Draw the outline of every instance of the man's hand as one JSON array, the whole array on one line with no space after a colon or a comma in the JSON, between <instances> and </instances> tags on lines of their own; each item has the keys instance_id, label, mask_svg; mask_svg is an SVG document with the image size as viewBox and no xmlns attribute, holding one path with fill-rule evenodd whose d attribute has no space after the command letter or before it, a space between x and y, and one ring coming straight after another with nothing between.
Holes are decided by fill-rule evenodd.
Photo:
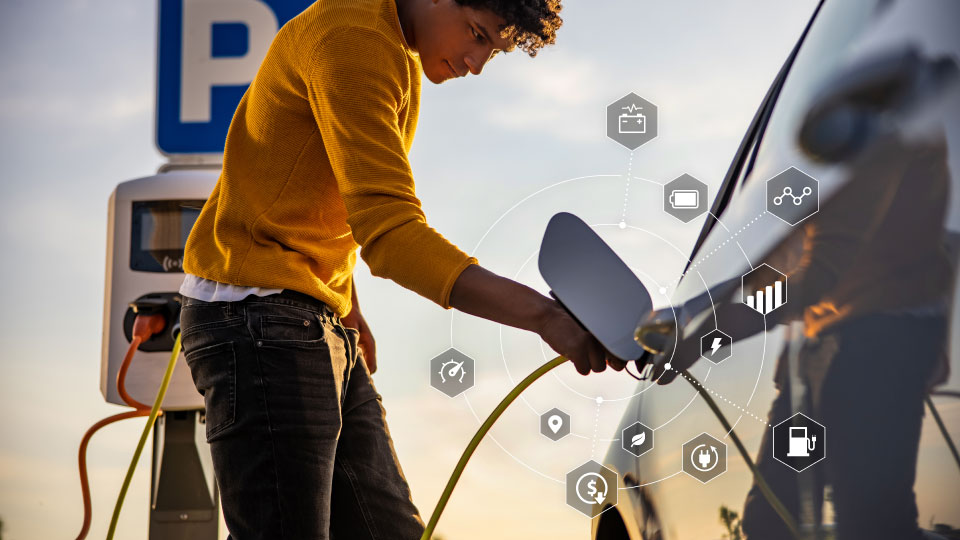
<instances>
[{"instance_id":1,"label":"man's hand","mask_svg":"<svg viewBox=\"0 0 960 540\"><path fill-rule=\"evenodd\" d=\"M340 319L344 326L357 329L360 332L359 337L359 345L363 354L363 358L371 374L375 372L377 368L376 355L376 348L375 341L368 325L355 303L349 315Z\"/></svg>"},{"instance_id":2,"label":"man's hand","mask_svg":"<svg viewBox=\"0 0 960 540\"><path fill-rule=\"evenodd\" d=\"M495 274L476 264L470 264L458 277L450 294L450 306L468 314L480 317L494 322L537 333L548 345L565 358L572 361L579 373L586 375L593 371L602 372L608 364L619 372L627 364L607 352L600 343L573 319L559 303L526 286Z\"/></svg>"},{"instance_id":3,"label":"man's hand","mask_svg":"<svg viewBox=\"0 0 960 540\"><path fill-rule=\"evenodd\" d=\"M377 370L376 349L375 341L369 327L361 313L357 296L356 282L354 280L352 288L352 305L350 313L341 319L342 325L359 330L359 345L363 355L364 360L371 375Z\"/></svg>"},{"instance_id":4,"label":"man's hand","mask_svg":"<svg viewBox=\"0 0 960 540\"><path fill-rule=\"evenodd\" d=\"M552 306L546 311L537 332L546 343L557 352L573 362L578 372L583 375L589 374L591 370L595 372L603 372L608 364L616 371L625 369L626 363L610 354L594 337L587 332L557 303L553 302Z\"/></svg>"}]
</instances>

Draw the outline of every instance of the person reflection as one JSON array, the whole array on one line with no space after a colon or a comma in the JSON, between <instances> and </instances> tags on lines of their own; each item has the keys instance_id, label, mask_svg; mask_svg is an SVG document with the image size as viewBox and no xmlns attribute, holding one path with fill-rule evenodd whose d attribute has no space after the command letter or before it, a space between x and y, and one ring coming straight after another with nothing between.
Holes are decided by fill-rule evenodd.
<instances>
[{"instance_id":1,"label":"person reflection","mask_svg":"<svg viewBox=\"0 0 960 540\"><path fill-rule=\"evenodd\" d=\"M758 469L796 519L801 514L800 484L817 486L809 500L813 520L820 521L824 486L831 485L837 539L882 538L912 539L921 537L913 485L926 393L948 377L946 348L948 308L956 275L955 238L944 230L951 181L945 140L911 144L892 136L874 143L848 167L849 181L764 261L788 275L789 293L787 304L764 317L739 302L739 290L717 308L718 326L736 340L793 320L803 321L803 342L798 357L798 371L804 390L802 409L827 428L827 459L799 474L772 458L771 429L766 429L757 460ZM790 533L754 483L746 498L741 528L749 540L790 538ZM778 394L768 413L771 427L794 414L785 352L778 361L775 378ZM672 359L674 370L664 370L661 362L652 372L664 385L699 357L699 331L687 332ZM748 289L762 284L746 282Z\"/></svg>"}]
</instances>

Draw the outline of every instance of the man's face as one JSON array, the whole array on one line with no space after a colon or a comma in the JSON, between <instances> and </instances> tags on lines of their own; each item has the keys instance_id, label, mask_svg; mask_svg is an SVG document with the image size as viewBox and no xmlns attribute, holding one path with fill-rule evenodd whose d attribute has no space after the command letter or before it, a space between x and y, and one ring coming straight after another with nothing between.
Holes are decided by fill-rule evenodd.
<instances>
[{"instance_id":1,"label":"man's face","mask_svg":"<svg viewBox=\"0 0 960 540\"><path fill-rule=\"evenodd\" d=\"M487 10L477 10L457 4L455 0L430 0L427 8L422 14L422 18L417 27L416 43L424 73L431 82L438 84L446 80L471 73L479 75L484 65L491 57L495 51L504 50L508 45L507 41L500 37L498 30L505 22L502 18Z\"/></svg>"}]
</instances>

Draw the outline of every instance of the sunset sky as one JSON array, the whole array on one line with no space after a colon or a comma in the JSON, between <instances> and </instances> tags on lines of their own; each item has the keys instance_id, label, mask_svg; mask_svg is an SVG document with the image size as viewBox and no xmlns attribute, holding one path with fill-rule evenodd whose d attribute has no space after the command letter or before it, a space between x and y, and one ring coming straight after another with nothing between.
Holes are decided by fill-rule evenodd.
<instances>
[{"instance_id":1,"label":"sunset sky","mask_svg":"<svg viewBox=\"0 0 960 540\"><path fill-rule=\"evenodd\" d=\"M812 11L814 1L682 0L670 2L566 0L558 43L531 59L520 52L495 57L481 74L435 86L424 80L420 118L411 158L419 195L430 225L495 272L543 289L533 257L550 215L562 210L576 213L591 223L642 223L675 247L639 235L622 237L630 265L653 281L667 283L679 275L704 218L684 225L659 211L660 185L689 172L715 191L745 128ZM0 406L0 512L5 540L73 537L83 519L75 451L83 433L93 422L122 409L104 402L99 387L108 195L119 182L154 174L165 159L154 146L156 3L107 0L4 0L0 7L0 237L5 304L0 313ZM360 303L378 343L379 370L373 379L383 397L395 446L425 521L461 451L481 421L506 391L543 359L536 335L505 329L488 322L447 311L389 281L371 277L362 261L356 272ZM437 530L448 540L546 538L585 539L590 521L565 505L560 478L588 458L601 459L627 402L612 400L633 392L632 378L610 372L583 378L566 364L517 403L472 460ZM141 418L104 429L88 450L95 512L90 538L102 536L143 422ZM605 137L605 106L631 91L659 106L659 137L633 153ZM453 345L477 360L477 386L453 400L428 387L428 361ZM117 538L147 538L149 455L145 452L127 498ZM564 404L573 416L574 436L555 444L538 435L536 413ZM702 537L720 537L715 507L692 513L690 529ZM665 481L695 498L699 484L683 475ZM730 485L729 504L739 511L746 485ZM602 395L612 401L600 409L572 395ZM751 412L765 417L767 405L760 399ZM626 191L623 183L628 170L637 178ZM731 458L731 470L744 464Z\"/></svg>"}]
</instances>

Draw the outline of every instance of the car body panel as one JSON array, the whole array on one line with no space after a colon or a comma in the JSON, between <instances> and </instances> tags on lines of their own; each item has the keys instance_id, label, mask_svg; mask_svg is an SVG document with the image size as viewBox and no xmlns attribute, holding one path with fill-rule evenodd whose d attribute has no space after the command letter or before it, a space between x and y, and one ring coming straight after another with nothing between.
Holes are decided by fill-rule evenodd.
<instances>
[{"instance_id":1,"label":"car body panel","mask_svg":"<svg viewBox=\"0 0 960 540\"><path fill-rule=\"evenodd\" d=\"M864 177L880 174L920 149L929 149L949 164L949 171L960 171L960 91L955 81L930 82L926 74L940 63L960 62L959 3L944 0L925 0L921 2L875 0L851 2L827 1L822 4L792 63L788 61L782 87L774 91L772 109L758 113L759 138L745 141L741 167L731 167L731 178L714 207L715 220L709 219L690 263L673 296L673 307L661 313L682 328L678 336L691 337L717 324L712 311L719 303L739 301L738 277L772 258L797 238L798 229L766 213L766 180L793 166L819 181L821 211L854 200L844 189L871 189ZM656 448L638 459L612 443L604 462L631 477L628 488L643 494L629 498L633 505L630 538L716 538L723 532L716 518L721 504L740 513L751 479L750 471L733 446L732 441L691 385L680 379L664 387L643 381L618 430L639 420L656 429ZM732 357L719 367L702 360L689 370L712 392L752 457L756 456L775 389L773 385L774 367L781 352L795 350L803 340L803 323L771 326L767 331L734 344ZM903 98L883 104L863 147L837 162L813 157L800 138L804 123L836 90L878 62L911 56L917 67ZM960 487L960 475L930 414L924 416L915 487L921 526L929 527L932 520L960 527L960 505L955 504ZM704 486L680 471L680 447L689 438L703 430L728 443L728 470ZM944 291L951 304L949 362L952 375L938 388L960 391L960 296ZM952 173L943 228L954 239L960 230L960 178ZM935 397L949 431L960 434L960 401ZM617 509L625 517L629 512L620 504ZM833 516L828 512L823 521L829 524Z\"/></svg>"}]
</instances>

